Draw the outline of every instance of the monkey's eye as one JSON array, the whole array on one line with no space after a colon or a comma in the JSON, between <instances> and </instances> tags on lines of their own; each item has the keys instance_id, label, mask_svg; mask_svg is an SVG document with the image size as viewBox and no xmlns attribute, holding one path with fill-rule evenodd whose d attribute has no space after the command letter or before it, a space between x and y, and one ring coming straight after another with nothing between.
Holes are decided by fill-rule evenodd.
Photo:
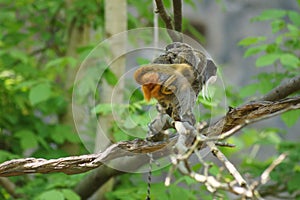
<instances>
[{"instance_id":1,"label":"monkey's eye","mask_svg":"<svg viewBox=\"0 0 300 200\"><path fill-rule=\"evenodd\" d=\"M161 93L162 92L164 94L169 95L173 93L175 91L176 87L171 85L171 86L166 87L162 87Z\"/></svg>"}]
</instances>

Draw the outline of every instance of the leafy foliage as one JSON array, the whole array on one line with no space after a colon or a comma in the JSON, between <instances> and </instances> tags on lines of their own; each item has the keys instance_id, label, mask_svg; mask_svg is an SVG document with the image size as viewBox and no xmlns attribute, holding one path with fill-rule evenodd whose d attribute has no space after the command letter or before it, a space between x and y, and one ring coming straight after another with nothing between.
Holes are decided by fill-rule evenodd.
<instances>
[{"instance_id":1,"label":"leafy foliage","mask_svg":"<svg viewBox=\"0 0 300 200\"><path fill-rule=\"evenodd\" d=\"M0 4L6 8L0 11L0 152L0 162L21 157L33 157L54 158L69 155L64 149L65 144L73 144L80 148L80 153L86 153L72 127L64 121L66 111L70 103L70 89L66 87L66 70L78 67L78 59L72 55L68 55L69 33L71 27L90 26L98 32L97 38L101 40L104 36L103 1L98 0L88 1L74 0L70 6L64 0L50 1L36 1L30 0L16 1L0 0ZM268 22L276 39L270 39L263 36L252 36L241 41L239 45L247 48L244 57L257 56L256 64L258 68L269 68L272 73L261 73L254 77L256 82L246 86L237 94L232 87L226 87L226 94L230 105L235 106L239 104L248 97L266 93L285 79L299 74L300 62L299 58L300 46L300 15L297 11L283 10L267 10L251 20L256 23ZM290 157L272 173L272 179L277 187L283 185L285 190L291 194L300 193L296 183L300 183L299 143L294 141L283 141L282 136L286 131L273 128L257 129L250 128L244 130L240 137L233 137L228 140L239 147L232 150L223 149L228 154L243 160L241 167L243 171L256 175L260 174L270 163L271 159L264 162L257 160L253 145L260 148L268 146L276 147L277 153L287 152ZM149 108L149 104L142 100L142 95L140 91L135 91L128 105L115 105L99 104L91 111L99 115L111 114L114 110L123 119L122 123L114 123L111 129L112 135L115 141L126 140L145 136L147 124L155 113ZM81 199L72 189L86 174L69 176L62 174L49 174L18 177L14 177L10 179L18 186L17 193L21 194L23 199ZM205 193L205 188L189 178L175 173L175 181L168 189L163 185L163 181L157 181L152 186L152 199L200 199L211 199L210 194ZM131 174L120 175L119 181L114 190L106 194L106 199L145 199L146 183L141 175ZM137 1L129 0L129 7L136 11L128 14L128 29L152 26L153 15L152 8L152 1L148 0ZM204 106L201 112L201 121L211 117L208 111L216 106L219 102L199 97L198 101ZM293 111L282 115L282 120L289 128L299 121L299 111ZM204 41L203 36L184 18L183 23L183 31L188 31L200 41ZM79 60L85 57L94 46L88 45L76 49ZM116 77L110 70L106 70L104 77L109 84L114 86L117 82ZM0 199L13 199L4 188L0 188ZM209 172L214 175L221 174L218 166L213 166ZM155 173L157 178L163 177L168 168ZM82 87L84 94L90 83L87 79ZM252 153L246 158L241 152L250 149ZM138 59L137 63L142 64L149 60ZM198 162L193 168L201 170L201 166ZM183 1L193 6L193 0ZM222 173L224 179L231 177L227 174ZM167 9L171 9L171 4L166 4ZM218 89L211 88L216 94ZM92 68L88 73L94 73Z\"/></svg>"},{"instance_id":2,"label":"leafy foliage","mask_svg":"<svg viewBox=\"0 0 300 200\"><path fill-rule=\"evenodd\" d=\"M263 23L268 22L274 35L274 39L268 39L264 36L250 37L243 39L238 44L247 48L244 57L257 56L255 65L259 68L263 67L270 68L272 72L268 73L261 73L254 77L257 81L249 85L245 86L240 94L241 98L249 97L255 93L265 94L280 83L286 79L299 75L300 61L299 57L300 47L300 16L299 12L290 10L273 9L264 11L258 16L253 18L252 21L258 23ZM266 196L271 195L280 195L281 192L288 192L292 197L296 199L300 198L298 194L299 190L296 186L300 179L298 168L299 168L299 142L293 141L286 141L281 138L285 132L281 129L267 128L262 130L255 129L245 129L243 135L238 140L246 147L250 145L254 145L250 154L244 161L242 165L244 171L250 172L253 176L261 174L271 162L270 158L264 162L255 158L257 149L272 145L278 151L274 156L280 153L286 153L289 157L271 173L273 183L267 186L262 189L262 195ZM299 110L292 111L282 114L281 118L285 125L290 127L299 122ZM276 188L276 192L268 190L268 187L272 188Z\"/></svg>"},{"instance_id":3,"label":"leafy foliage","mask_svg":"<svg viewBox=\"0 0 300 200\"><path fill-rule=\"evenodd\" d=\"M1 0L1 6L6 8L1 10L0 18L2 22L0 26L0 102L0 149L0 162L15 158L30 157L56 158L69 155L62 148L67 142L79 146L81 154L85 152L77 135L69 124L65 123L63 119L69 102L70 92L65 86L66 68L73 68L78 64L75 58L67 54L68 36L68 29L74 21L79 26L83 23L91 23L95 28L103 24L103 18L98 16L99 8L103 8L98 1L92 1L84 4L80 1L74 1L70 10L65 8L69 6L63 1L44 2L27 0L15 2ZM19 186L17 192L27 199L80 199L70 188L80 180L74 176L66 178L63 174L45 176L23 177L15 177L11 180ZM11 199L10 195L1 187L0 194L0 199ZM53 184L64 183L63 185L49 186ZM74 20L75 15L79 19L87 21ZM55 175L56 179L49 180Z\"/></svg>"}]
</instances>

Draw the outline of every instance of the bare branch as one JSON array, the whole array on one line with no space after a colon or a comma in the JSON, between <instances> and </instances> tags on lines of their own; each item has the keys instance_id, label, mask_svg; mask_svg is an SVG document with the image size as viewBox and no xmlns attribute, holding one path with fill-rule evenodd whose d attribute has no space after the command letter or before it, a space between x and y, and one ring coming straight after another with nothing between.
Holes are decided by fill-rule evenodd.
<instances>
[{"instance_id":1,"label":"bare branch","mask_svg":"<svg viewBox=\"0 0 300 200\"><path fill-rule=\"evenodd\" d=\"M300 75L289 80L288 82L284 83L281 84L272 90L261 99L262 100L269 101L273 101L277 100L282 99L298 91L300 91Z\"/></svg>"},{"instance_id":2,"label":"bare branch","mask_svg":"<svg viewBox=\"0 0 300 200\"><path fill-rule=\"evenodd\" d=\"M260 179L261 184L266 184L270 178L270 174L272 170L273 171L275 167L279 165L279 164L283 162L283 161L286 157L288 155L284 154L281 154L277 159L273 161L271 165L263 172L260 178Z\"/></svg>"},{"instance_id":3,"label":"bare branch","mask_svg":"<svg viewBox=\"0 0 300 200\"><path fill-rule=\"evenodd\" d=\"M244 187L238 186L233 186L230 184L221 182L214 177L212 176L207 176L192 172L190 175L190 177L194 178L197 182L204 183L209 191L212 192L214 192L219 189L229 191L237 195L242 195L246 197L250 198L254 197L253 192L248 189Z\"/></svg>"},{"instance_id":4,"label":"bare branch","mask_svg":"<svg viewBox=\"0 0 300 200\"><path fill-rule=\"evenodd\" d=\"M172 20L170 16L167 12L163 4L162 0L155 0L157 8L157 11L164 22L166 26L167 29L174 30L174 28L172 24Z\"/></svg>"},{"instance_id":5,"label":"bare branch","mask_svg":"<svg viewBox=\"0 0 300 200\"><path fill-rule=\"evenodd\" d=\"M241 177L240 181L242 181L239 185L236 185L236 180L229 182L223 182L219 180L213 176L210 176L206 174L203 175L198 173L193 172L193 171L188 174L191 178L193 178L197 181L204 184L210 192L215 192L218 190L223 190L232 192L234 194L239 195L245 198L251 198L258 199L259 195L259 191L256 189L258 185L264 184L269 180L269 176L270 172L284 160L286 156L285 154L281 154L277 159L273 161L271 165L267 168L261 176L259 181L256 181L252 183L249 187L245 187L245 185L240 186L243 181L242 177ZM233 173L239 173L233 169Z\"/></svg>"},{"instance_id":6,"label":"bare branch","mask_svg":"<svg viewBox=\"0 0 300 200\"><path fill-rule=\"evenodd\" d=\"M65 158L51 159L50 160L38 158L32 158L16 159L4 162L5 163L0 164L0 177L11 176L23 175L29 173L43 173L62 172L66 174L73 174L82 173L93 169L98 167L102 165L104 161L108 161L125 156L133 156L137 153L148 153L152 152L157 151L165 147L170 150L171 146L175 144L177 138L176 136L167 141L154 142L149 145L149 142L141 139L138 139L131 141L120 142L112 145L103 152L96 154L66 157Z\"/></svg>"},{"instance_id":7,"label":"bare branch","mask_svg":"<svg viewBox=\"0 0 300 200\"><path fill-rule=\"evenodd\" d=\"M237 131L248 124L263 120L281 114L290 110L300 109L300 97L289 98L273 102L269 101L264 101L252 102L230 110L227 114L213 125L200 132L210 137L208 140L220 140L225 139L232 135ZM232 129L237 129L233 132ZM218 137L211 137L216 136Z\"/></svg>"},{"instance_id":8,"label":"bare branch","mask_svg":"<svg viewBox=\"0 0 300 200\"><path fill-rule=\"evenodd\" d=\"M182 30L182 1L180 0L173 0L173 5L174 21L174 26L176 31L181 32Z\"/></svg>"},{"instance_id":9,"label":"bare branch","mask_svg":"<svg viewBox=\"0 0 300 200\"><path fill-rule=\"evenodd\" d=\"M82 199L87 199L91 196L104 184L111 178L116 176L122 174L123 172L113 169L107 166L102 165L98 168L94 170L86 176L78 183L74 189L74 193L75 191L81 198Z\"/></svg>"},{"instance_id":10,"label":"bare branch","mask_svg":"<svg viewBox=\"0 0 300 200\"><path fill-rule=\"evenodd\" d=\"M207 142L207 144L211 150L214 155L223 163L232 176L233 176L240 186L245 187L247 186L246 182L239 172L238 171L234 166L226 157L216 146L213 142Z\"/></svg>"},{"instance_id":11,"label":"bare branch","mask_svg":"<svg viewBox=\"0 0 300 200\"><path fill-rule=\"evenodd\" d=\"M170 16L167 12L162 1L163 0L155 0L157 8L157 12L158 12L161 18L165 24L166 27L169 35L171 38L173 42L180 41L180 37L178 37L178 36L174 30L174 26L173 26L171 17Z\"/></svg>"},{"instance_id":12,"label":"bare branch","mask_svg":"<svg viewBox=\"0 0 300 200\"><path fill-rule=\"evenodd\" d=\"M15 187L16 188L15 184L8 179L9 178L4 177L0 177L0 184L12 197L17 198L19 198L23 195L16 193Z\"/></svg>"}]
</instances>

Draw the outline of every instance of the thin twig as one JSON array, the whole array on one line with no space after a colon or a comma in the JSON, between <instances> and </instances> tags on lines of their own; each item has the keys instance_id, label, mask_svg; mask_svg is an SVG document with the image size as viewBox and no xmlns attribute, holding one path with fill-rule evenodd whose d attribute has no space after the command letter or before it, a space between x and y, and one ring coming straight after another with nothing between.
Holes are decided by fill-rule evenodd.
<instances>
[{"instance_id":1,"label":"thin twig","mask_svg":"<svg viewBox=\"0 0 300 200\"><path fill-rule=\"evenodd\" d=\"M207 146L211 149L212 153L221 161L230 173L233 176L240 186L245 187L247 186L246 182L239 172L238 171L234 166L226 157L216 146L213 142L207 142Z\"/></svg>"},{"instance_id":2,"label":"thin twig","mask_svg":"<svg viewBox=\"0 0 300 200\"><path fill-rule=\"evenodd\" d=\"M284 153L280 155L277 159L273 161L269 167L261 174L260 179L261 184L265 184L269 181L270 177L270 173L274 170L275 167L279 165L279 164L283 162L283 161L287 156L287 154L284 154Z\"/></svg>"}]
</instances>

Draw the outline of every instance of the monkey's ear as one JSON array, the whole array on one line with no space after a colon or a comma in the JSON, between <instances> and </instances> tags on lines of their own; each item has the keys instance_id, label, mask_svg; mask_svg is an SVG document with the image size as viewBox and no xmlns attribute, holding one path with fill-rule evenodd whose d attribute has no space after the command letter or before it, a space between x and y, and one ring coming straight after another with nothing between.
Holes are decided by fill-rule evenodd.
<instances>
[{"instance_id":1,"label":"monkey's ear","mask_svg":"<svg viewBox=\"0 0 300 200\"><path fill-rule=\"evenodd\" d=\"M153 83L153 84L158 83L159 79L159 75L158 72L152 71L149 70L147 66L146 67L142 67L136 70L134 74L134 77L137 83L141 85L143 85Z\"/></svg>"}]
</instances>

